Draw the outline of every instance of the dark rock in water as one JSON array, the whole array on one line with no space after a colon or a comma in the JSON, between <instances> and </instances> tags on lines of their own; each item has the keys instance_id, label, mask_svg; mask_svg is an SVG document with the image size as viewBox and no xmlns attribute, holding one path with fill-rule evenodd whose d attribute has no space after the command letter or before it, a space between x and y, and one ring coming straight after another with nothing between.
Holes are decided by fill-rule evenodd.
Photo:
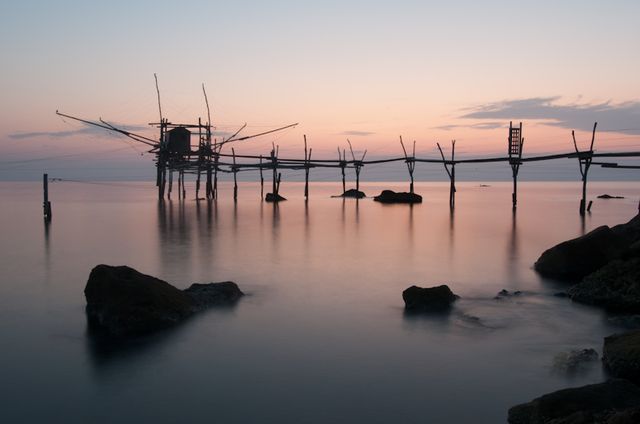
<instances>
[{"instance_id":1,"label":"dark rock in water","mask_svg":"<svg viewBox=\"0 0 640 424\"><path fill-rule=\"evenodd\" d=\"M608 194L605 194L597 196L597 198L604 199L624 199L624 196L613 196Z\"/></svg>"},{"instance_id":2,"label":"dark rock in water","mask_svg":"<svg viewBox=\"0 0 640 424\"><path fill-rule=\"evenodd\" d=\"M610 312L629 313L640 313L640 257L628 260L614 260L585 278L579 283L568 290L569 295L573 301L603 307Z\"/></svg>"},{"instance_id":3,"label":"dark rock in water","mask_svg":"<svg viewBox=\"0 0 640 424\"><path fill-rule=\"evenodd\" d=\"M588 348L586 349L573 350L566 352L562 352L554 357L553 366L554 370L569 373L574 373L591 365L599 359L598 353L593 348Z\"/></svg>"},{"instance_id":4,"label":"dark rock in water","mask_svg":"<svg viewBox=\"0 0 640 424\"><path fill-rule=\"evenodd\" d=\"M494 299L499 300L510 297L514 296L518 296L522 295L522 291L517 290L512 293L505 289L502 289L494 298Z\"/></svg>"},{"instance_id":5,"label":"dark rock in water","mask_svg":"<svg viewBox=\"0 0 640 424\"><path fill-rule=\"evenodd\" d=\"M627 379L636 383L640 383L640 329L628 332L605 337L603 351L603 362L606 368L612 376Z\"/></svg>"},{"instance_id":6,"label":"dark rock in water","mask_svg":"<svg viewBox=\"0 0 640 424\"><path fill-rule=\"evenodd\" d=\"M355 189L350 189L346 191L342 194L335 197L353 198L357 198L358 199L367 197L365 196L367 195L363 192Z\"/></svg>"},{"instance_id":7,"label":"dark rock in water","mask_svg":"<svg viewBox=\"0 0 640 424\"><path fill-rule=\"evenodd\" d=\"M282 196L281 196L278 194L271 193L267 193L265 196L265 201L268 202L275 202L286 201L287 199Z\"/></svg>"},{"instance_id":8,"label":"dark rock in water","mask_svg":"<svg viewBox=\"0 0 640 424\"><path fill-rule=\"evenodd\" d=\"M199 308L202 309L212 306L234 304L244 295L235 282L228 281L224 282L203 284L195 283L188 288L184 290L192 299L194 305Z\"/></svg>"},{"instance_id":9,"label":"dark rock in water","mask_svg":"<svg viewBox=\"0 0 640 424\"><path fill-rule=\"evenodd\" d=\"M453 293L447 285L443 285L429 288L422 288L414 285L404 290L402 296L405 303L405 310L412 312L440 312L449 310L453 302L460 297Z\"/></svg>"},{"instance_id":10,"label":"dark rock in water","mask_svg":"<svg viewBox=\"0 0 640 424\"><path fill-rule=\"evenodd\" d=\"M565 298L569 297L568 293L564 292L557 292L553 294L553 296L561 298Z\"/></svg>"},{"instance_id":11,"label":"dark rock in water","mask_svg":"<svg viewBox=\"0 0 640 424\"><path fill-rule=\"evenodd\" d=\"M508 416L508 422L512 424L569 424L610 423L609 419L615 416L624 417L623 413L628 414L640 405L640 388L629 381L618 379L614 379L602 383L561 390L546 394L528 403L518 405L509 409Z\"/></svg>"},{"instance_id":12,"label":"dark rock in water","mask_svg":"<svg viewBox=\"0 0 640 424\"><path fill-rule=\"evenodd\" d=\"M186 319L194 313L212 304L229 303L238 299L242 294L235 284L235 295L230 294L233 290L229 283L194 285L186 291L180 290L166 282L151 276L143 274L127 266L98 265L91 272L84 291L87 302L86 311L89 324L92 329L104 330L111 335L122 336L146 333L168 327Z\"/></svg>"},{"instance_id":13,"label":"dark rock in water","mask_svg":"<svg viewBox=\"0 0 640 424\"><path fill-rule=\"evenodd\" d=\"M640 315L637 314L633 315L620 315L609 317L608 320L610 324L629 329L640 329Z\"/></svg>"},{"instance_id":14,"label":"dark rock in water","mask_svg":"<svg viewBox=\"0 0 640 424\"><path fill-rule=\"evenodd\" d=\"M422 202L422 196L414 193L406 192L395 192L391 190L383 190L380 195L374 197L374 200L383 203L410 203L410 204Z\"/></svg>"},{"instance_id":15,"label":"dark rock in water","mask_svg":"<svg viewBox=\"0 0 640 424\"><path fill-rule=\"evenodd\" d=\"M534 268L542 275L563 280L578 280L595 271L612 260L620 257L628 245L624 238L607 226L601 226L585 235L559 244L545 251L535 263Z\"/></svg>"}]
</instances>

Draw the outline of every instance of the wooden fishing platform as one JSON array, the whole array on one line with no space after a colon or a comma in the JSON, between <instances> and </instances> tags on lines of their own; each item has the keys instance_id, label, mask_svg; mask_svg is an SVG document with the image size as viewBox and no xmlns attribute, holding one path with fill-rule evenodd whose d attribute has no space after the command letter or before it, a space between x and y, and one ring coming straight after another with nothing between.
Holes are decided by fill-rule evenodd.
<instances>
[{"instance_id":1,"label":"wooden fishing platform","mask_svg":"<svg viewBox=\"0 0 640 424\"><path fill-rule=\"evenodd\" d=\"M511 166L513 183L512 206L515 210L517 203L517 181L520 168L524 163L574 158L578 160L582 184L582 195L579 209L580 215L590 210L591 204L587 205L586 192L588 173L591 165L598 165L604 168L640 169L640 166L594 161L594 159L640 157L640 151L618 152L595 152L594 147L597 123L594 124L589 150L579 150L573 130L572 135L574 151L563 153L523 157L524 141L522 123L517 126L510 123L507 141L507 152L505 156L457 159L455 155L455 139L451 144L450 158L446 158L442 147L436 142L441 158L416 157L414 140L412 154L408 153L401 136L400 139L403 156L366 160L366 149L360 158L356 157L351 142L347 140L351 156L348 160L346 149L338 149L338 159L312 159L312 149L308 147L306 134L304 138L304 159L279 157L279 146L272 144L272 150L264 155L237 155L234 148L224 153L223 148L231 143L266 135L294 127L299 124L292 124L255 134L244 136L239 136L246 124L229 137L218 140L212 137L212 125L206 91L202 86L209 119L204 123L200 117L196 123L173 123L163 117L156 77L160 121L149 124L159 130L159 139L153 139L121 129L103 120L90 121L55 111L60 116L122 134L135 141L149 146L157 168L156 183L159 199L172 196L174 177L177 181L179 198L186 197L185 174L195 174L195 199L216 199L218 195L218 173L233 174L235 200L238 194L237 173L248 171L260 172L261 198L270 201L285 200L279 194L282 170L304 170L305 180L304 197L308 200L310 170L316 168L336 168L341 170L343 193L347 193L345 169L354 169L356 178L356 191L359 191L360 172L367 165L397 162L405 162L410 178L409 192L414 192L414 171L417 163L443 165L450 181L449 202L450 208L455 208L456 178L456 165L504 162ZM264 195L264 171L272 171L272 191ZM201 184L204 176L205 198L200 198Z\"/></svg>"}]
</instances>

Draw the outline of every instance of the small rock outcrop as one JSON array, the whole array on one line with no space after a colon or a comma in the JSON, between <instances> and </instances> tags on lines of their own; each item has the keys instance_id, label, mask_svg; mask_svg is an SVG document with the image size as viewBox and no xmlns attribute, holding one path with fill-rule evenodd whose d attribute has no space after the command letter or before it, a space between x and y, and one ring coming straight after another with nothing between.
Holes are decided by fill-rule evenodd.
<instances>
[{"instance_id":1,"label":"small rock outcrop","mask_svg":"<svg viewBox=\"0 0 640 424\"><path fill-rule=\"evenodd\" d=\"M563 242L545 251L535 263L534 268L542 275L562 280L577 281L600 268L612 260L621 256L628 244L623 236L607 226L601 226L583 236Z\"/></svg>"},{"instance_id":2,"label":"small rock outcrop","mask_svg":"<svg viewBox=\"0 0 640 424\"><path fill-rule=\"evenodd\" d=\"M505 299L508 298L515 296L519 296L523 294L523 292L519 290L513 291L515 292L510 292L505 289L501 289L495 297L494 295L494 299L499 300Z\"/></svg>"},{"instance_id":3,"label":"small rock outcrop","mask_svg":"<svg viewBox=\"0 0 640 424\"><path fill-rule=\"evenodd\" d=\"M568 294L573 301L603 307L609 312L628 313L640 313L640 257L628 260L614 260L588 276L568 290Z\"/></svg>"},{"instance_id":4,"label":"small rock outcrop","mask_svg":"<svg viewBox=\"0 0 640 424\"><path fill-rule=\"evenodd\" d=\"M92 329L103 330L112 335L123 336L146 333L172 326L189 317L193 314L209 306L232 303L238 300L243 294L235 283L230 282L192 285L189 289L183 291L160 279L143 274L132 268L124 266L97 265L91 272L84 291L87 302L86 311L89 324Z\"/></svg>"},{"instance_id":5,"label":"small rock outcrop","mask_svg":"<svg viewBox=\"0 0 640 424\"><path fill-rule=\"evenodd\" d=\"M614 417L618 419L632 416L640 403L640 388L629 381L618 379L614 379L602 383L561 390L546 394L527 403L518 405L509 409L508 416L508 422L512 424L578 424L627 422L625 421L611 421Z\"/></svg>"},{"instance_id":6,"label":"small rock outcrop","mask_svg":"<svg viewBox=\"0 0 640 424\"><path fill-rule=\"evenodd\" d=\"M603 363L610 374L615 377L627 379L636 383L640 383L640 329L610 336L604 338L603 357Z\"/></svg>"},{"instance_id":7,"label":"small rock outcrop","mask_svg":"<svg viewBox=\"0 0 640 424\"><path fill-rule=\"evenodd\" d=\"M597 198L604 199L624 199L624 196L614 196L607 194L604 194L597 196Z\"/></svg>"},{"instance_id":8,"label":"small rock outcrop","mask_svg":"<svg viewBox=\"0 0 640 424\"><path fill-rule=\"evenodd\" d=\"M267 193L265 196L265 201L268 202L275 202L286 201L287 199L282 196L278 194L271 193Z\"/></svg>"},{"instance_id":9,"label":"small rock outcrop","mask_svg":"<svg viewBox=\"0 0 640 424\"><path fill-rule=\"evenodd\" d=\"M567 352L563 352L555 356L553 362L553 369L558 372L569 373L575 373L587 368L597 362L599 358L598 352L591 348L572 350Z\"/></svg>"},{"instance_id":10,"label":"small rock outcrop","mask_svg":"<svg viewBox=\"0 0 640 424\"><path fill-rule=\"evenodd\" d=\"M447 285L442 285L434 287L426 288L419 287L414 285L404 290L402 296L405 303L405 310L409 312L444 312L449 310L454 302L460 297L455 295Z\"/></svg>"},{"instance_id":11,"label":"small rock outcrop","mask_svg":"<svg viewBox=\"0 0 640 424\"><path fill-rule=\"evenodd\" d=\"M363 192L355 189L349 189L344 192L340 195L334 197L352 198L356 198L358 199L367 197L365 196L367 195Z\"/></svg>"},{"instance_id":12,"label":"small rock outcrop","mask_svg":"<svg viewBox=\"0 0 640 424\"><path fill-rule=\"evenodd\" d=\"M391 190L383 190L380 195L374 197L374 201L390 204L397 203L407 203L411 204L416 203L422 203L422 196L414 193L408 192L395 192Z\"/></svg>"}]
</instances>

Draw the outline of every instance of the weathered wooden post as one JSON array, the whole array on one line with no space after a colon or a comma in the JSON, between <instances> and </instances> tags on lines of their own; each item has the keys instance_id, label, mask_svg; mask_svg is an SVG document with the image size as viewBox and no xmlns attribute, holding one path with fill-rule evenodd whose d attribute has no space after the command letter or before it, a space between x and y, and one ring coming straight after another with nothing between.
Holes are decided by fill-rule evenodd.
<instances>
[{"instance_id":1,"label":"weathered wooden post","mask_svg":"<svg viewBox=\"0 0 640 424\"><path fill-rule=\"evenodd\" d=\"M260 155L260 164L259 168L260 174L261 194L260 195L261 199L264 199L264 185L263 166L263 157L264 156Z\"/></svg>"},{"instance_id":2,"label":"weathered wooden post","mask_svg":"<svg viewBox=\"0 0 640 424\"><path fill-rule=\"evenodd\" d=\"M579 151L575 137L575 131L572 130L572 137L574 145L575 150L578 155L580 171L582 179L582 198L580 202L580 206L579 211L581 215L585 215L586 205L586 193L588 172L593 158L593 145L594 145L597 122L595 122L593 127L592 136L590 147L588 151Z\"/></svg>"},{"instance_id":3,"label":"weathered wooden post","mask_svg":"<svg viewBox=\"0 0 640 424\"><path fill-rule=\"evenodd\" d=\"M279 146L276 147L272 142L271 160L273 173L272 180L272 193L275 199L277 199L278 190L279 186L279 178L277 169L278 161L277 162Z\"/></svg>"},{"instance_id":4,"label":"weathered wooden post","mask_svg":"<svg viewBox=\"0 0 640 424\"><path fill-rule=\"evenodd\" d=\"M44 221L48 223L52 218L52 213L51 204L49 200L48 193L48 174L44 173L43 176L43 205Z\"/></svg>"},{"instance_id":5,"label":"weathered wooden post","mask_svg":"<svg viewBox=\"0 0 640 424\"><path fill-rule=\"evenodd\" d=\"M413 151L412 156L410 159L403 143L402 136L400 136L400 143L402 147L410 177L410 193L413 194L414 192L414 177L413 175L415 167L415 147L416 143L414 139L413 146Z\"/></svg>"},{"instance_id":6,"label":"weathered wooden post","mask_svg":"<svg viewBox=\"0 0 640 424\"><path fill-rule=\"evenodd\" d=\"M342 182L343 192L344 194L346 191L346 178L345 169L347 164L346 163L346 152L344 148L341 156L341 153L339 146L338 148L339 164L341 169Z\"/></svg>"},{"instance_id":7,"label":"weathered wooden post","mask_svg":"<svg viewBox=\"0 0 640 424\"><path fill-rule=\"evenodd\" d=\"M304 135L305 157L305 185L304 194L305 200L308 200L309 192L309 181L310 161L311 157L312 149L307 150L307 142L306 135Z\"/></svg>"},{"instance_id":8,"label":"weathered wooden post","mask_svg":"<svg viewBox=\"0 0 640 424\"><path fill-rule=\"evenodd\" d=\"M350 149L352 157L356 175L356 191L359 192L359 178L361 169L364 165L363 161L367 153L367 150L365 150L360 160L357 160L354 153L351 142L347 139Z\"/></svg>"},{"instance_id":9,"label":"weathered wooden post","mask_svg":"<svg viewBox=\"0 0 640 424\"><path fill-rule=\"evenodd\" d=\"M512 169L513 184L512 201L512 207L514 210L517 206L517 178L521 162L524 139L522 136L522 123L521 121L519 127L514 127L510 121L508 144L509 163Z\"/></svg>"},{"instance_id":10,"label":"weathered wooden post","mask_svg":"<svg viewBox=\"0 0 640 424\"><path fill-rule=\"evenodd\" d=\"M234 190L233 195L234 201L237 201L238 188L237 181L237 175L238 169L236 165L236 160L235 149L233 148L232 147L233 164L232 168L234 181Z\"/></svg>"},{"instance_id":11,"label":"weathered wooden post","mask_svg":"<svg viewBox=\"0 0 640 424\"><path fill-rule=\"evenodd\" d=\"M446 172L449 177L450 181L449 204L452 211L455 207L455 194L456 190L455 185L455 145L456 141L452 140L451 145L452 143L451 161L447 162L444 156L441 146L437 142L437 146L440 152L442 158L442 162ZM452 165L450 170L448 164Z\"/></svg>"},{"instance_id":12,"label":"weathered wooden post","mask_svg":"<svg viewBox=\"0 0 640 424\"><path fill-rule=\"evenodd\" d=\"M168 191L167 195L168 199L171 199L172 188L173 182L173 171L171 168L169 171L169 184Z\"/></svg>"}]
</instances>

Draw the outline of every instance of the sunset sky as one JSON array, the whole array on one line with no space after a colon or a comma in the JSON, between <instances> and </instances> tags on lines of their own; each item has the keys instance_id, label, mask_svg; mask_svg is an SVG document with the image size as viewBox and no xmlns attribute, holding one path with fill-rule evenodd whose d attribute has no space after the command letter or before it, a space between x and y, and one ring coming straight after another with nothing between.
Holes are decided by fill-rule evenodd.
<instances>
[{"instance_id":1,"label":"sunset sky","mask_svg":"<svg viewBox=\"0 0 640 424\"><path fill-rule=\"evenodd\" d=\"M299 121L298 128L236 145L237 153L267 153L273 140L281 146L281 155L302 155L302 134L307 135L316 157L336 158L336 146L345 146L348 137L357 150L368 149L368 157L401 154L397 136L416 141L419 156L436 156L435 143L456 139L460 156L504 154L509 120L524 122L525 154L570 151L571 128L585 144L594 121L600 123L596 147L601 151L640 150L640 1L448 1L268 1L188 1L184 2L146 1L27 1L0 4L0 52L3 58L0 82L0 179L26 178L45 169L74 168L81 177L85 168L124 170L133 176L148 174L152 158L142 146L55 116L55 110L93 120L101 118L130 127L150 137L158 137L146 124L159 119L153 73L158 74L164 115L173 121L194 121L207 116L200 84L205 83L216 128L221 135L247 123L246 134Z\"/></svg>"}]
</instances>

